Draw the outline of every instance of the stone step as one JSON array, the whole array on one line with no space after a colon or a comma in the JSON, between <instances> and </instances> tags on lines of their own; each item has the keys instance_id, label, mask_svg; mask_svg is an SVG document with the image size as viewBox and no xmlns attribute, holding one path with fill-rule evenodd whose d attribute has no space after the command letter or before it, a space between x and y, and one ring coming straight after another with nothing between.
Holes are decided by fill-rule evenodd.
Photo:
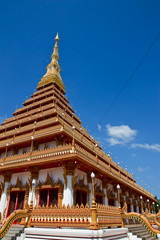
<instances>
[{"instance_id":1,"label":"stone step","mask_svg":"<svg viewBox=\"0 0 160 240\"><path fill-rule=\"evenodd\" d=\"M155 238L151 236L143 225L139 224L135 224L124 226L128 228L128 231L134 235L138 236L137 237L142 239L143 240L155 240Z\"/></svg>"},{"instance_id":2,"label":"stone step","mask_svg":"<svg viewBox=\"0 0 160 240\"><path fill-rule=\"evenodd\" d=\"M144 228L145 227L140 227L136 228L128 228L129 231L141 231L142 230L143 232Z\"/></svg>"},{"instance_id":3,"label":"stone step","mask_svg":"<svg viewBox=\"0 0 160 240\"><path fill-rule=\"evenodd\" d=\"M151 237L149 237L145 240L155 240L155 238L150 236Z\"/></svg>"},{"instance_id":4,"label":"stone step","mask_svg":"<svg viewBox=\"0 0 160 240\"><path fill-rule=\"evenodd\" d=\"M5 240L10 239L10 237L6 237L6 235L1 239Z\"/></svg>"},{"instance_id":5,"label":"stone step","mask_svg":"<svg viewBox=\"0 0 160 240\"><path fill-rule=\"evenodd\" d=\"M133 230L132 229L132 233L141 234L142 232L142 234L147 232L147 230L146 229L142 229L138 230L140 229L136 230L137 229Z\"/></svg>"},{"instance_id":6,"label":"stone step","mask_svg":"<svg viewBox=\"0 0 160 240\"><path fill-rule=\"evenodd\" d=\"M18 232L23 232L23 229L19 230L9 229L8 233L13 233L14 234Z\"/></svg>"},{"instance_id":7,"label":"stone step","mask_svg":"<svg viewBox=\"0 0 160 240\"><path fill-rule=\"evenodd\" d=\"M144 239L144 240L152 236L148 233L144 233L142 234L137 234L137 236L142 238L142 240Z\"/></svg>"},{"instance_id":8,"label":"stone step","mask_svg":"<svg viewBox=\"0 0 160 240\"><path fill-rule=\"evenodd\" d=\"M24 230L24 226L14 225L11 226L13 227L10 227L9 231L7 233L3 238L3 240L16 240L17 236L20 236L21 232L22 234Z\"/></svg>"}]
</instances>

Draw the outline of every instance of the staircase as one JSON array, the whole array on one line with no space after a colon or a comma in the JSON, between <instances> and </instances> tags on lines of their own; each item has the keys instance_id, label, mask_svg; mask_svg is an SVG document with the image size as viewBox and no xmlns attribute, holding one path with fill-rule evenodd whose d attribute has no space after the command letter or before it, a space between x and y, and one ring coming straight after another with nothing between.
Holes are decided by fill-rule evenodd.
<instances>
[{"instance_id":1,"label":"staircase","mask_svg":"<svg viewBox=\"0 0 160 240\"><path fill-rule=\"evenodd\" d=\"M17 237L21 235L20 234L24 231L24 226L22 225L12 225L7 233L2 239L5 240L16 240Z\"/></svg>"},{"instance_id":2,"label":"staircase","mask_svg":"<svg viewBox=\"0 0 160 240\"><path fill-rule=\"evenodd\" d=\"M128 232L134 234L132 235L136 235L137 237L142 239L143 240L155 240L155 238L150 235L147 231L143 225L139 224L133 224L131 225L125 225L126 228L128 228Z\"/></svg>"}]
</instances>

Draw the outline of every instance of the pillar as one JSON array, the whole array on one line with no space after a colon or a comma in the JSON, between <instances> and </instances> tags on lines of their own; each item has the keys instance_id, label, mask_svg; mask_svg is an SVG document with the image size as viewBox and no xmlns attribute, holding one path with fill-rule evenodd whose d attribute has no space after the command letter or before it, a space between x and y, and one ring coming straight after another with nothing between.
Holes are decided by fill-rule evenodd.
<instances>
[{"instance_id":1,"label":"pillar","mask_svg":"<svg viewBox=\"0 0 160 240\"><path fill-rule=\"evenodd\" d=\"M92 204L92 182L91 175L91 171L88 171L87 176L87 180L89 191L88 202L90 208Z\"/></svg>"},{"instance_id":2,"label":"pillar","mask_svg":"<svg viewBox=\"0 0 160 240\"><path fill-rule=\"evenodd\" d=\"M115 193L116 197L115 204L117 208L119 206L118 199L118 192Z\"/></svg>"},{"instance_id":3,"label":"pillar","mask_svg":"<svg viewBox=\"0 0 160 240\"><path fill-rule=\"evenodd\" d=\"M7 190L9 186L9 184L11 180L11 174L13 174L9 171L8 171L4 173L3 172L4 182L4 189L1 196L1 201L0 208L1 218L3 219L4 210L6 209L7 211L6 206L7 208Z\"/></svg>"},{"instance_id":4,"label":"pillar","mask_svg":"<svg viewBox=\"0 0 160 240\"><path fill-rule=\"evenodd\" d=\"M73 196L74 196L73 191L73 184L72 186L73 181L73 177L75 170L73 164L73 162L68 162L67 164L63 165L64 173L63 175L64 179L64 184L63 197L62 204L66 206L70 205L69 206L71 207L73 205L74 201Z\"/></svg>"},{"instance_id":5,"label":"pillar","mask_svg":"<svg viewBox=\"0 0 160 240\"><path fill-rule=\"evenodd\" d=\"M33 207L35 207L37 203L36 200L36 196L35 185L30 184L32 185L31 186L29 190L29 194L28 203L29 207L31 203L31 200L33 200ZM36 183L37 185L37 181L35 178Z\"/></svg>"},{"instance_id":6,"label":"pillar","mask_svg":"<svg viewBox=\"0 0 160 240\"><path fill-rule=\"evenodd\" d=\"M136 212L139 213L139 206L137 204L136 208Z\"/></svg>"},{"instance_id":7,"label":"pillar","mask_svg":"<svg viewBox=\"0 0 160 240\"><path fill-rule=\"evenodd\" d=\"M131 212L134 212L133 202L131 200Z\"/></svg>"},{"instance_id":8,"label":"pillar","mask_svg":"<svg viewBox=\"0 0 160 240\"><path fill-rule=\"evenodd\" d=\"M103 178L105 179L102 179L102 187L105 195L104 198L104 203L107 207L108 206L108 202L107 191L107 187L108 189L107 184L108 183L107 179Z\"/></svg>"},{"instance_id":9,"label":"pillar","mask_svg":"<svg viewBox=\"0 0 160 240\"><path fill-rule=\"evenodd\" d=\"M30 207L31 201L32 199L33 201L33 207L35 207L37 203L36 200L36 191L35 186L37 185L32 186L32 184L33 178L36 182L36 184L37 184L39 172L39 167L34 167L29 169L30 175L30 184L29 193L28 204ZM32 196L32 192L33 190L33 194Z\"/></svg>"},{"instance_id":10,"label":"pillar","mask_svg":"<svg viewBox=\"0 0 160 240\"><path fill-rule=\"evenodd\" d=\"M105 197L104 198L104 203L107 207L108 206L108 202L107 193L107 189L106 188L102 189L104 190Z\"/></svg>"}]
</instances>

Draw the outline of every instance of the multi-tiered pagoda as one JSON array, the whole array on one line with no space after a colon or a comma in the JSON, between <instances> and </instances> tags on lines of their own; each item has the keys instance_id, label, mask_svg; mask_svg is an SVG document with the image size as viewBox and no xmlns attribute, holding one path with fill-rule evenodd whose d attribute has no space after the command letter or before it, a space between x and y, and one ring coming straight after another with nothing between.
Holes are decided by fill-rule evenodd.
<instances>
[{"instance_id":1,"label":"multi-tiered pagoda","mask_svg":"<svg viewBox=\"0 0 160 240\"><path fill-rule=\"evenodd\" d=\"M59 64L58 44L59 38L57 34L53 53L51 57L51 61L47 68L47 72L42 78L38 85L37 90L32 96L23 103L23 107L16 110L11 118L5 120L0 127L0 180L1 184L0 191L0 203L1 223L15 210L23 209L33 201L33 208L42 209L46 209L56 205L57 207L68 206L79 206L88 204L91 208L93 190L92 185L91 173L94 172L95 176L94 187L95 202L109 206L122 207L126 201L128 212L136 212L140 213L147 209L152 212L155 200L153 195L138 185L130 174L118 165L103 151L98 142L90 136L86 130L70 105L65 95L65 88L60 75L61 70Z\"/></svg>"}]
</instances>

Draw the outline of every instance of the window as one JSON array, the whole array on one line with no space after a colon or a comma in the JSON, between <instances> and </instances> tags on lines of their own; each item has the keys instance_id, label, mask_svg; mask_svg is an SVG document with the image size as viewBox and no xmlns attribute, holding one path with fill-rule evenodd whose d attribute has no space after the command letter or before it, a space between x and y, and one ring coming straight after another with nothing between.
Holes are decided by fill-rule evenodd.
<instances>
[{"instance_id":1,"label":"window","mask_svg":"<svg viewBox=\"0 0 160 240\"><path fill-rule=\"evenodd\" d=\"M46 208L46 206L50 206L50 205L54 206L55 204L58 205L58 189L47 189L43 190L40 190L39 197L39 205L42 206L44 205Z\"/></svg>"},{"instance_id":2,"label":"window","mask_svg":"<svg viewBox=\"0 0 160 240\"><path fill-rule=\"evenodd\" d=\"M54 206L55 204L58 205L58 189L52 189L54 190L50 190L49 193L49 205L50 205Z\"/></svg>"},{"instance_id":3,"label":"window","mask_svg":"<svg viewBox=\"0 0 160 240\"><path fill-rule=\"evenodd\" d=\"M87 201L87 192L79 190L76 190L76 204L80 205L79 206L83 203L84 207L86 205Z\"/></svg>"},{"instance_id":4,"label":"window","mask_svg":"<svg viewBox=\"0 0 160 240\"><path fill-rule=\"evenodd\" d=\"M103 204L103 197L100 195L96 195L95 198L96 203Z\"/></svg>"},{"instance_id":5,"label":"window","mask_svg":"<svg viewBox=\"0 0 160 240\"><path fill-rule=\"evenodd\" d=\"M120 202L121 208L123 208L124 204L123 202Z\"/></svg>"},{"instance_id":6,"label":"window","mask_svg":"<svg viewBox=\"0 0 160 240\"><path fill-rule=\"evenodd\" d=\"M134 212L137 212L137 208L135 204L133 207L134 207Z\"/></svg>"},{"instance_id":7,"label":"window","mask_svg":"<svg viewBox=\"0 0 160 240\"><path fill-rule=\"evenodd\" d=\"M111 206L115 206L114 201L114 199L109 199L108 203L110 207Z\"/></svg>"},{"instance_id":8,"label":"window","mask_svg":"<svg viewBox=\"0 0 160 240\"><path fill-rule=\"evenodd\" d=\"M131 212L131 205L129 204L127 204L127 212Z\"/></svg>"},{"instance_id":9,"label":"window","mask_svg":"<svg viewBox=\"0 0 160 240\"><path fill-rule=\"evenodd\" d=\"M41 190L40 193L40 205L43 206L43 204L46 208L47 204L47 200L48 190Z\"/></svg>"}]
</instances>

